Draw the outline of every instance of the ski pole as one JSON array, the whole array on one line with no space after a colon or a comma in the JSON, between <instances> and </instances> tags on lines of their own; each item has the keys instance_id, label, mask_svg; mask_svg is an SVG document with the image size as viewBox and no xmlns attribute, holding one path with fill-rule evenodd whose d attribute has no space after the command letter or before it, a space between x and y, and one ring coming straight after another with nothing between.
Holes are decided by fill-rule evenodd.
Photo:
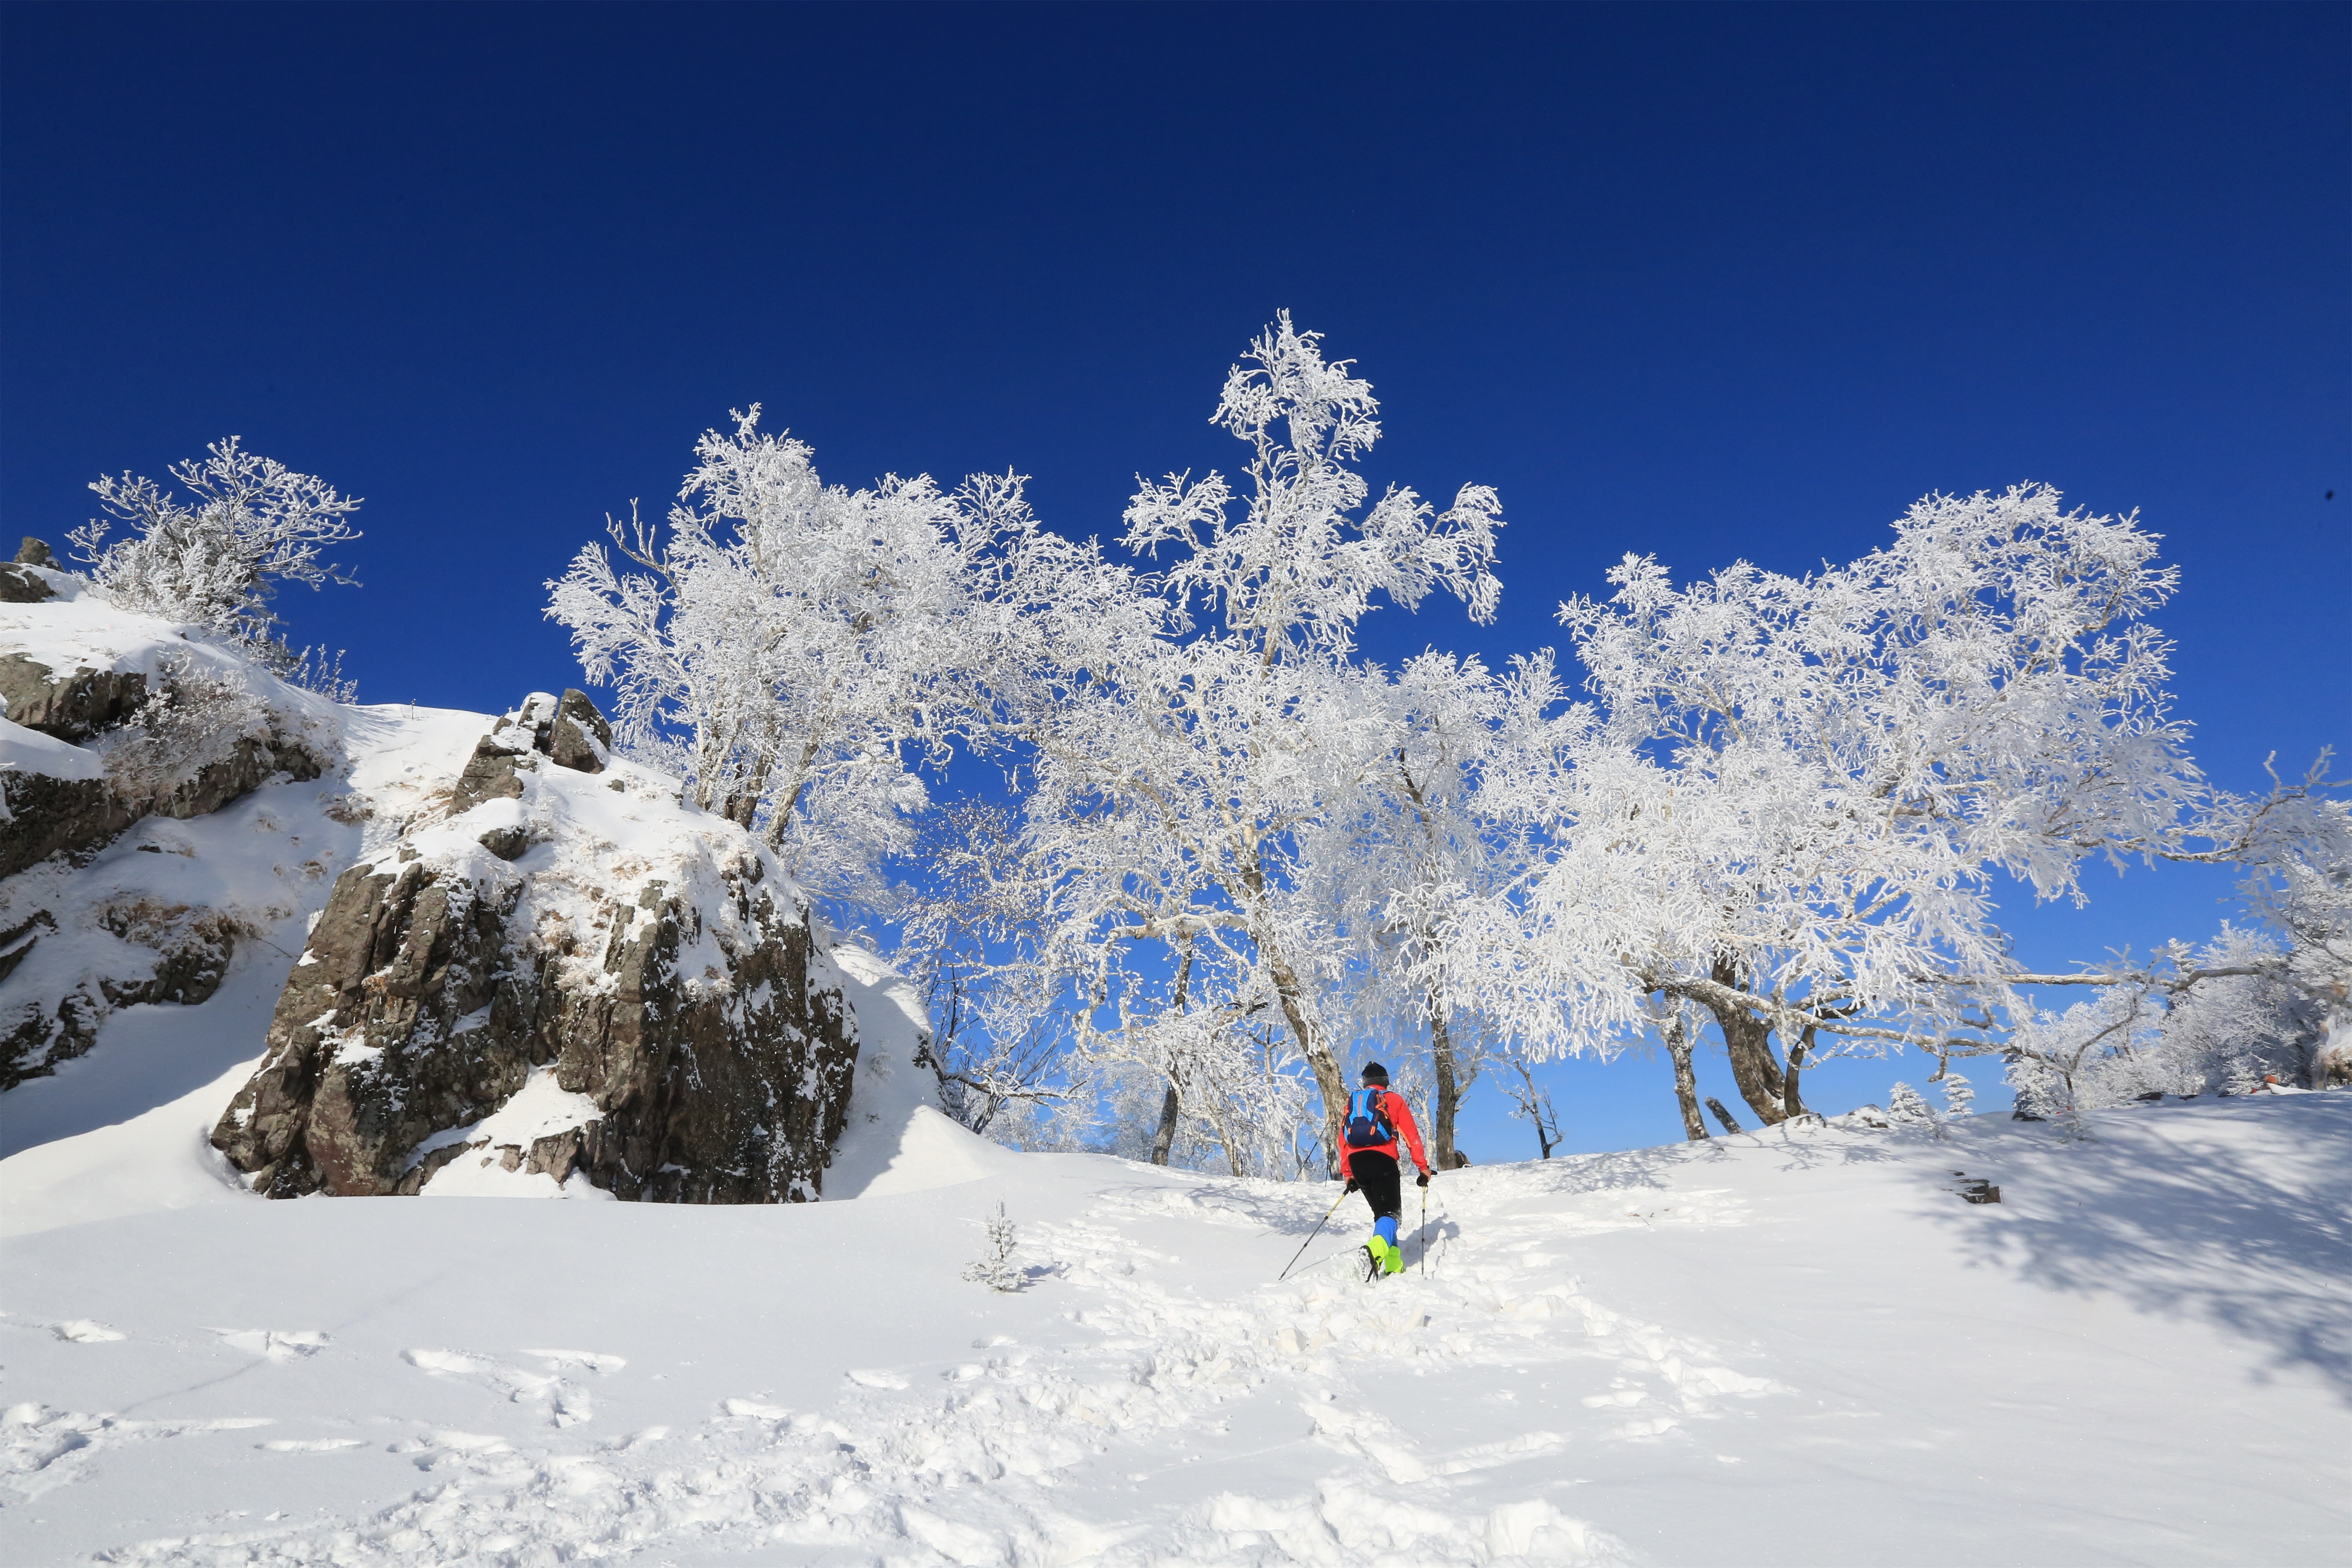
<instances>
[{"instance_id":1,"label":"ski pole","mask_svg":"<svg viewBox=\"0 0 2352 1568\"><path fill-rule=\"evenodd\" d=\"M1428 1190L1425 1184L1421 1187L1421 1205L1422 1211L1420 1230L1417 1235L1420 1250L1419 1257L1419 1272L1425 1277L1427 1270L1427 1203Z\"/></svg>"},{"instance_id":2,"label":"ski pole","mask_svg":"<svg viewBox=\"0 0 2352 1568\"><path fill-rule=\"evenodd\" d=\"M1277 1278L1277 1283L1281 1282L1317 1237L1324 1226L1349 1194L1343 1187L1343 1192L1315 1226L1294 1257Z\"/></svg>"}]
</instances>

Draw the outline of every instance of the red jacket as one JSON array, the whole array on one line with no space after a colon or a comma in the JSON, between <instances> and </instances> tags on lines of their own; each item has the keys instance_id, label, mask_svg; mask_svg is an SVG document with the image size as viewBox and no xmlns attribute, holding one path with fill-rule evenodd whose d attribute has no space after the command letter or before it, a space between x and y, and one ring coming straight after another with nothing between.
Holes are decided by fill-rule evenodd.
<instances>
[{"instance_id":1,"label":"red jacket","mask_svg":"<svg viewBox=\"0 0 2352 1568\"><path fill-rule=\"evenodd\" d=\"M1377 1102L1391 1126L1401 1133L1420 1172L1428 1174L1430 1168L1417 1127L1406 1100L1392 1090L1387 1090ZM1344 1152L1352 1178L1352 1158L1359 1153L1382 1153L1393 1160L1398 1158L1398 1143L1393 1138L1383 1144L1358 1146Z\"/></svg>"}]
</instances>

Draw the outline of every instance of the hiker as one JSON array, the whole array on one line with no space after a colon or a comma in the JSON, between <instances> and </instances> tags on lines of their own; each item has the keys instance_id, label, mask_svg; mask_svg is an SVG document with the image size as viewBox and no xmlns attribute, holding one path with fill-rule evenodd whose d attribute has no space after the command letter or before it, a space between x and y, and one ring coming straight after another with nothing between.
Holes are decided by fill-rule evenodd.
<instances>
[{"instance_id":1,"label":"hiker","mask_svg":"<svg viewBox=\"0 0 2352 1568\"><path fill-rule=\"evenodd\" d=\"M1400 1132L1418 1168L1417 1186L1427 1187L1431 1173L1421 1138L1405 1099L1388 1089L1389 1074L1384 1066L1374 1061L1362 1068L1362 1087L1351 1094L1342 1129L1349 1192L1362 1191L1375 1216L1375 1232L1365 1247L1374 1273L1400 1274L1405 1266L1397 1234L1402 1212L1401 1175L1397 1142Z\"/></svg>"}]
</instances>

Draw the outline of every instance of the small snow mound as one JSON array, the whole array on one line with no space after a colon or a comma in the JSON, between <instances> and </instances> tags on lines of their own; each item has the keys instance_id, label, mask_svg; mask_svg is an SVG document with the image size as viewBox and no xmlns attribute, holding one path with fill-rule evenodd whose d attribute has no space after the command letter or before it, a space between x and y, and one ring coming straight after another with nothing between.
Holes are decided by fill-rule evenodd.
<instances>
[{"instance_id":1,"label":"small snow mound","mask_svg":"<svg viewBox=\"0 0 2352 1568\"><path fill-rule=\"evenodd\" d=\"M875 953L845 943L831 952L856 1021L860 1052L846 1121L823 1180L826 1200L885 1196L955 1185L1010 1172L1022 1156L971 1133L940 1110L934 1072L918 1058L928 1035L923 1010L910 985Z\"/></svg>"},{"instance_id":2,"label":"small snow mound","mask_svg":"<svg viewBox=\"0 0 2352 1568\"><path fill-rule=\"evenodd\" d=\"M899 1129L895 1147L890 1149L877 1170L856 1163L844 1170L845 1161L838 1153L828 1184L837 1172L844 1179L837 1197L878 1197L951 1186L1006 1173L1014 1167L1021 1156L972 1133L935 1108L918 1105ZM870 1159L882 1142L869 1135L856 1151L859 1156ZM853 1142L845 1132L841 1144L845 1151Z\"/></svg>"},{"instance_id":3,"label":"small snow mound","mask_svg":"<svg viewBox=\"0 0 2352 1568\"><path fill-rule=\"evenodd\" d=\"M119 1342L127 1337L122 1332L89 1320L73 1320L55 1325L55 1331L60 1339L73 1342L90 1343Z\"/></svg>"}]
</instances>

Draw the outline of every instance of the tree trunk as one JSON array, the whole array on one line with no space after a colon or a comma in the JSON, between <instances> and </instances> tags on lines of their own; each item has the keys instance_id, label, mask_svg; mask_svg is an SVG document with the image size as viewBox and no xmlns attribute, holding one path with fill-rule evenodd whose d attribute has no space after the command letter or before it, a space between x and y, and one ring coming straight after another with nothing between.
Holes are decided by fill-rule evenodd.
<instances>
[{"instance_id":1,"label":"tree trunk","mask_svg":"<svg viewBox=\"0 0 2352 1568\"><path fill-rule=\"evenodd\" d=\"M1685 1022L1679 1020L1666 1032L1665 1042L1673 1064L1676 1097L1687 1141L1697 1142L1709 1140L1697 1098L1692 1058L1695 1042Z\"/></svg>"},{"instance_id":2,"label":"tree trunk","mask_svg":"<svg viewBox=\"0 0 2352 1568\"><path fill-rule=\"evenodd\" d=\"M1307 1010L1305 994L1295 971L1282 960L1268 960L1267 973L1273 981L1285 1018L1318 1086L1326 1124L1327 1175L1341 1146L1341 1122L1349 1093L1342 1070Z\"/></svg>"},{"instance_id":3,"label":"tree trunk","mask_svg":"<svg viewBox=\"0 0 2352 1568\"><path fill-rule=\"evenodd\" d=\"M1171 1070L1159 1123L1152 1144L1151 1163L1164 1167L1171 1163L1173 1142L1179 1125L1181 1097L1176 1074ZM1194 957L1194 945L1188 940L1183 942L1174 986L1174 1005L1180 1014L1189 1011L1189 981Z\"/></svg>"},{"instance_id":4,"label":"tree trunk","mask_svg":"<svg viewBox=\"0 0 2352 1568\"><path fill-rule=\"evenodd\" d=\"M1766 1126L1787 1120L1781 1101L1786 1091L1782 1071L1770 1043L1771 1026L1743 1006L1719 1007L1706 1003L1723 1035L1738 1088L1742 1097ZM1738 973L1727 962L1717 960L1712 976L1719 985L1738 986Z\"/></svg>"},{"instance_id":5,"label":"tree trunk","mask_svg":"<svg viewBox=\"0 0 2352 1568\"><path fill-rule=\"evenodd\" d=\"M1166 1088L1160 1119L1151 1147L1150 1163L1160 1167L1170 1164L1174 1139L1178 1127L1181 1106L1180 1095L1172 1076Z\"/></svg>"},{"instance_id":6,"label":"tree trunk","mask_svg":"<svg viewBox=\"0 0 2352 1568\"><path fill-rule=\"evenodd\" d=\"M1349 1094L1343 1072L1308 1009L1308 998L1294 967L1281 954L1278 937L1267 910L1262 849L1253 843L1246 852L1238 887L1227 881L1224 890L1246 914L1250 937L1265 962L1284 1016L1316 1080L1324 1112L1326 1175L1336 1176L1342 1146L1342 1118Z\"/></svg>"},{"instance_id":7,"label":"tree trunk","mask_svg":"<svg viewBox=\"0 0 2352 1568\"><path fill-rule=\"evenodd\" d=\"M1812 1044L1814 1030L1807 1028L1798 1042L1790 1047L1783 1078L1784 1086L1782 1106L1786 1117L1793 1119L1807 1113L1800 1095L1799 1083L1801 1068Z\"/></svg>"},{"instance_id":8,"label":"tree trunk","mask_svg":"<svg viewBox=\"0 0 2352 1568\"><path fill-rule=\"evenodd\" d=\"M1435 1087L1435 1097L1432 1132L1432 1154L1435 1169L1445 1172L1454 1169L1455 1123L1460 1098L1453 1044L1443 1016L1433 1004L1429 1015Z\"/></svg>"}]
</instances>

